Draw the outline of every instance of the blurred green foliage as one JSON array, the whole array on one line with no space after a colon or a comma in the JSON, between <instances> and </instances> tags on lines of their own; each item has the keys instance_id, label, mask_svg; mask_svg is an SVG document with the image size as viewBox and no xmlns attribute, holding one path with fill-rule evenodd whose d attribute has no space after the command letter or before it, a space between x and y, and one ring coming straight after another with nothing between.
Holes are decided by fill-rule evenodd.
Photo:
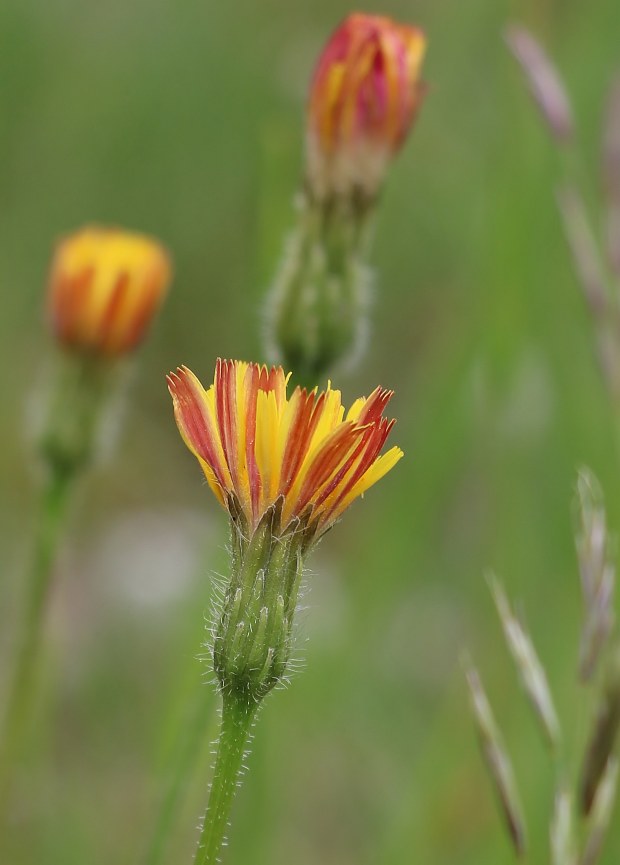
<instances>
[{"instance_id":1,"label":"blurred green foliage","mask_svg":"<svg viewBox=\"0 0 620 865\"><path fill-rule=\"evenodd\" d=\"M577 466L588 463L603 481L612 526L620 527L619 467L612 417L593 356L587 314L570 267L553 198L557 160L501 36L505 24L518 18L541 38L565 75L576 107L593 202L598 201L600 128L607 85L618 61L618 0L498 0L395 0L372 8L422 25L429 32L428 97L411 140L393 170L382 204L373 256L378 276L372 340L363 366L342 385L348 400L380 383L394 388L395 435L407 458L324 541L313 560L299 645L306 667L287 690L269 698L261 719L226 861L232 865L406 865L498 865L512 861L477 750L458 655L468 645L479 663L517 767L532 836L532 862L546 861L552 773L505 651L482 573L490 565L525 603L528 623L548 670L574 754L586 735L587 709L575 688L580 598L569 513ZM60 564L48 626L47 685L15 795L11 830L0 841L0 861L6 865L140 863L171 763L199 701L211 700L202 753L196 754L164 862L189 863L206 797L217 703L202 686L206 668L197 662L213 573L226 571L225 523L174 426L163 374L181 362L208 380L216 355L260 359L260 306L291 218L291 198L300 173L304 98L313 60L331 29L352 7L341 2L114 0L99 4L74 0L5 0L0 6L0 86L3 92L0 143L0 387L3 421L0 454L0 638L3 659L8 659L37 483L29 457L31 416L49 356L40 303L53 239L91 220L150 231L168 243L176 261L176 280L167 305L138 363L116 456L83 482ZM615 828L603 862L619 861L620 829Z\"/></svg>"}]
</instances>

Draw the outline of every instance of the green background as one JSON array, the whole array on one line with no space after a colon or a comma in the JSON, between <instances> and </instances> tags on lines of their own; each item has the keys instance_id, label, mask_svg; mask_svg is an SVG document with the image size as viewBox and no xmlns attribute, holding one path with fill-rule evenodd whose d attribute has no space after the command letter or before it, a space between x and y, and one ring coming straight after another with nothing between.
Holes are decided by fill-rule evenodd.
<instances>
[{"instance_id":1,"label":"green background","mask_svg":"<svg viewBox=\"0 0 620 865\"><path fill-rule=\"evenodd\" d=\"M467 647L480 666L516 766L531 832L531 863L546 862L552 786L550 762L517 684L482 574L493 567L522 605L558 700L573 771L587 730L589 705L575 685L580 602L571 523L571 502L578 465L591 465L605 487L612 526L620 526L620 496L612 414L595 360L589 319L570 264L554 200L559 163L501 35L508 21L520 20L539 36L561 67L573 98L592 205L600 200L600 131L609 80L620 62L618 1L395 0L372 8L423 26L428 33L428 96L411 139L395 164L383 197L373 253L376 281L372 336L364 362L353 376L339 380L347 402L381 384L394 388L395 440L406 457L324 541L312 559L299 642L304 671L268 700L257 728L249 775L236 802L229 865L407 865L497 865L513 861L477 749L459 657ZM342 2L115 0L4 0L0 7L0 393L2 397L0 537L0 674L6 678L37 487L30 449L51 352L41 307L50 252L55 238L88 222L112 223L151 232L163 240L174 254L176 277L166 306L135 367L116 449L82 482L58 566L46 634L45 687L13 800L10 829L0 841L0 861L9 865L141 864L171 769L191 740L192 717L202 717L202 750L185 756L190 771L162 863L190 862L206 797L217 704L198 660L213 573L226 572L226 524L174 425L164 374L182 362L209 381L216 356L260 359L261 304L292 218L291 199L301 172L305 94L314 59L330 31L352 7ZM603 862L620 858L620 827L613 829Z\"/></svg>"}]
</instances>

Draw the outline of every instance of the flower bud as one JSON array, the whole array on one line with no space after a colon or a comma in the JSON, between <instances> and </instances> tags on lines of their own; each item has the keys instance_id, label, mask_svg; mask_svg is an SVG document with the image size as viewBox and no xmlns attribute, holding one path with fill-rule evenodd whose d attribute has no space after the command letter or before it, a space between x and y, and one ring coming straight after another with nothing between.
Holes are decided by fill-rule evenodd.
<instances>
[{"instance_id":1,"label":"flower bud","mask_svg":"<svg viewBox=\"0 0 620 865\"><path fill-rule=\"evenodd\" d=\"M330 38L319 59L311 85L308 112L307 147L307 183L310 197L319 200L351 195L372 201L379 191L387 167L405 139L422 100L424 88L419 79L420 69L425 50L425 36L419 28L399 24L387 17L355 13L346 18Z\"/></svg>"},{"instance_id":2,"label":"flower bud","mask_svg":"<svg viewBox=\"0 0 620 865\"><path fill-rule=\"evenodd\" d=\"M59 342L65 347L79 353L97 356L118 357L133 350L143 338L167 291L171 276L171 264L167 253L158 242L147 236L115 229L87 227L67 237L58 245L52 262L48 294L48 307L51 326Z\"/></svg>"}]
</instances>

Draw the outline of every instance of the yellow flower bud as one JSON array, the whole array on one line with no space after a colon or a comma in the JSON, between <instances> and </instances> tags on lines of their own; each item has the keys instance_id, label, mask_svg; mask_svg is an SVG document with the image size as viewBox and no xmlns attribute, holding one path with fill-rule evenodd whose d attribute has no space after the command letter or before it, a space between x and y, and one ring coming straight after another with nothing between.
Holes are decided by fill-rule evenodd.
<instances>
[{"instance_id":1,"label":"yellow flower bud","mask_svg":"<svg viewBox=\"0 0 620 865\"><path fill-rule=\"evenodd\" d=\"M167 291L171 277L171 262L166 250L155 240L148 236L112 228L87 227L62 240L57 247L52 262L48 293L48 310L52 329L62 346L81 353L116 357L132 351L142 340Z\"/></svg>"}]
</instances>

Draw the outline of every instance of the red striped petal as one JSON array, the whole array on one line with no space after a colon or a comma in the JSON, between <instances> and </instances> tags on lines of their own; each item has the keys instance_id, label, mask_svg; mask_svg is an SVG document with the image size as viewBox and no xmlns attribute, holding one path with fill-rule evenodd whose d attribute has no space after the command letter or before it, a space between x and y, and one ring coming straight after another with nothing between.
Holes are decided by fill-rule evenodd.
<instances>
[{"instance_id":1,"label":"red striped petal","mask_svg":"<svg viewBox=\"0 0 620 865\"><path fill-rule=\"evenodd\" d=\"M172 373L167 377L169 390L173 398L175 414L179 427L184 435L189 447L211 467L219 484L226 490L229 486L226 476L218 454L218 449L215 440L216 431L211 420L208 415L199 383L194 378L192 373L185 367L179 367L176 373Z\"/></svg>"}]
</instances>

